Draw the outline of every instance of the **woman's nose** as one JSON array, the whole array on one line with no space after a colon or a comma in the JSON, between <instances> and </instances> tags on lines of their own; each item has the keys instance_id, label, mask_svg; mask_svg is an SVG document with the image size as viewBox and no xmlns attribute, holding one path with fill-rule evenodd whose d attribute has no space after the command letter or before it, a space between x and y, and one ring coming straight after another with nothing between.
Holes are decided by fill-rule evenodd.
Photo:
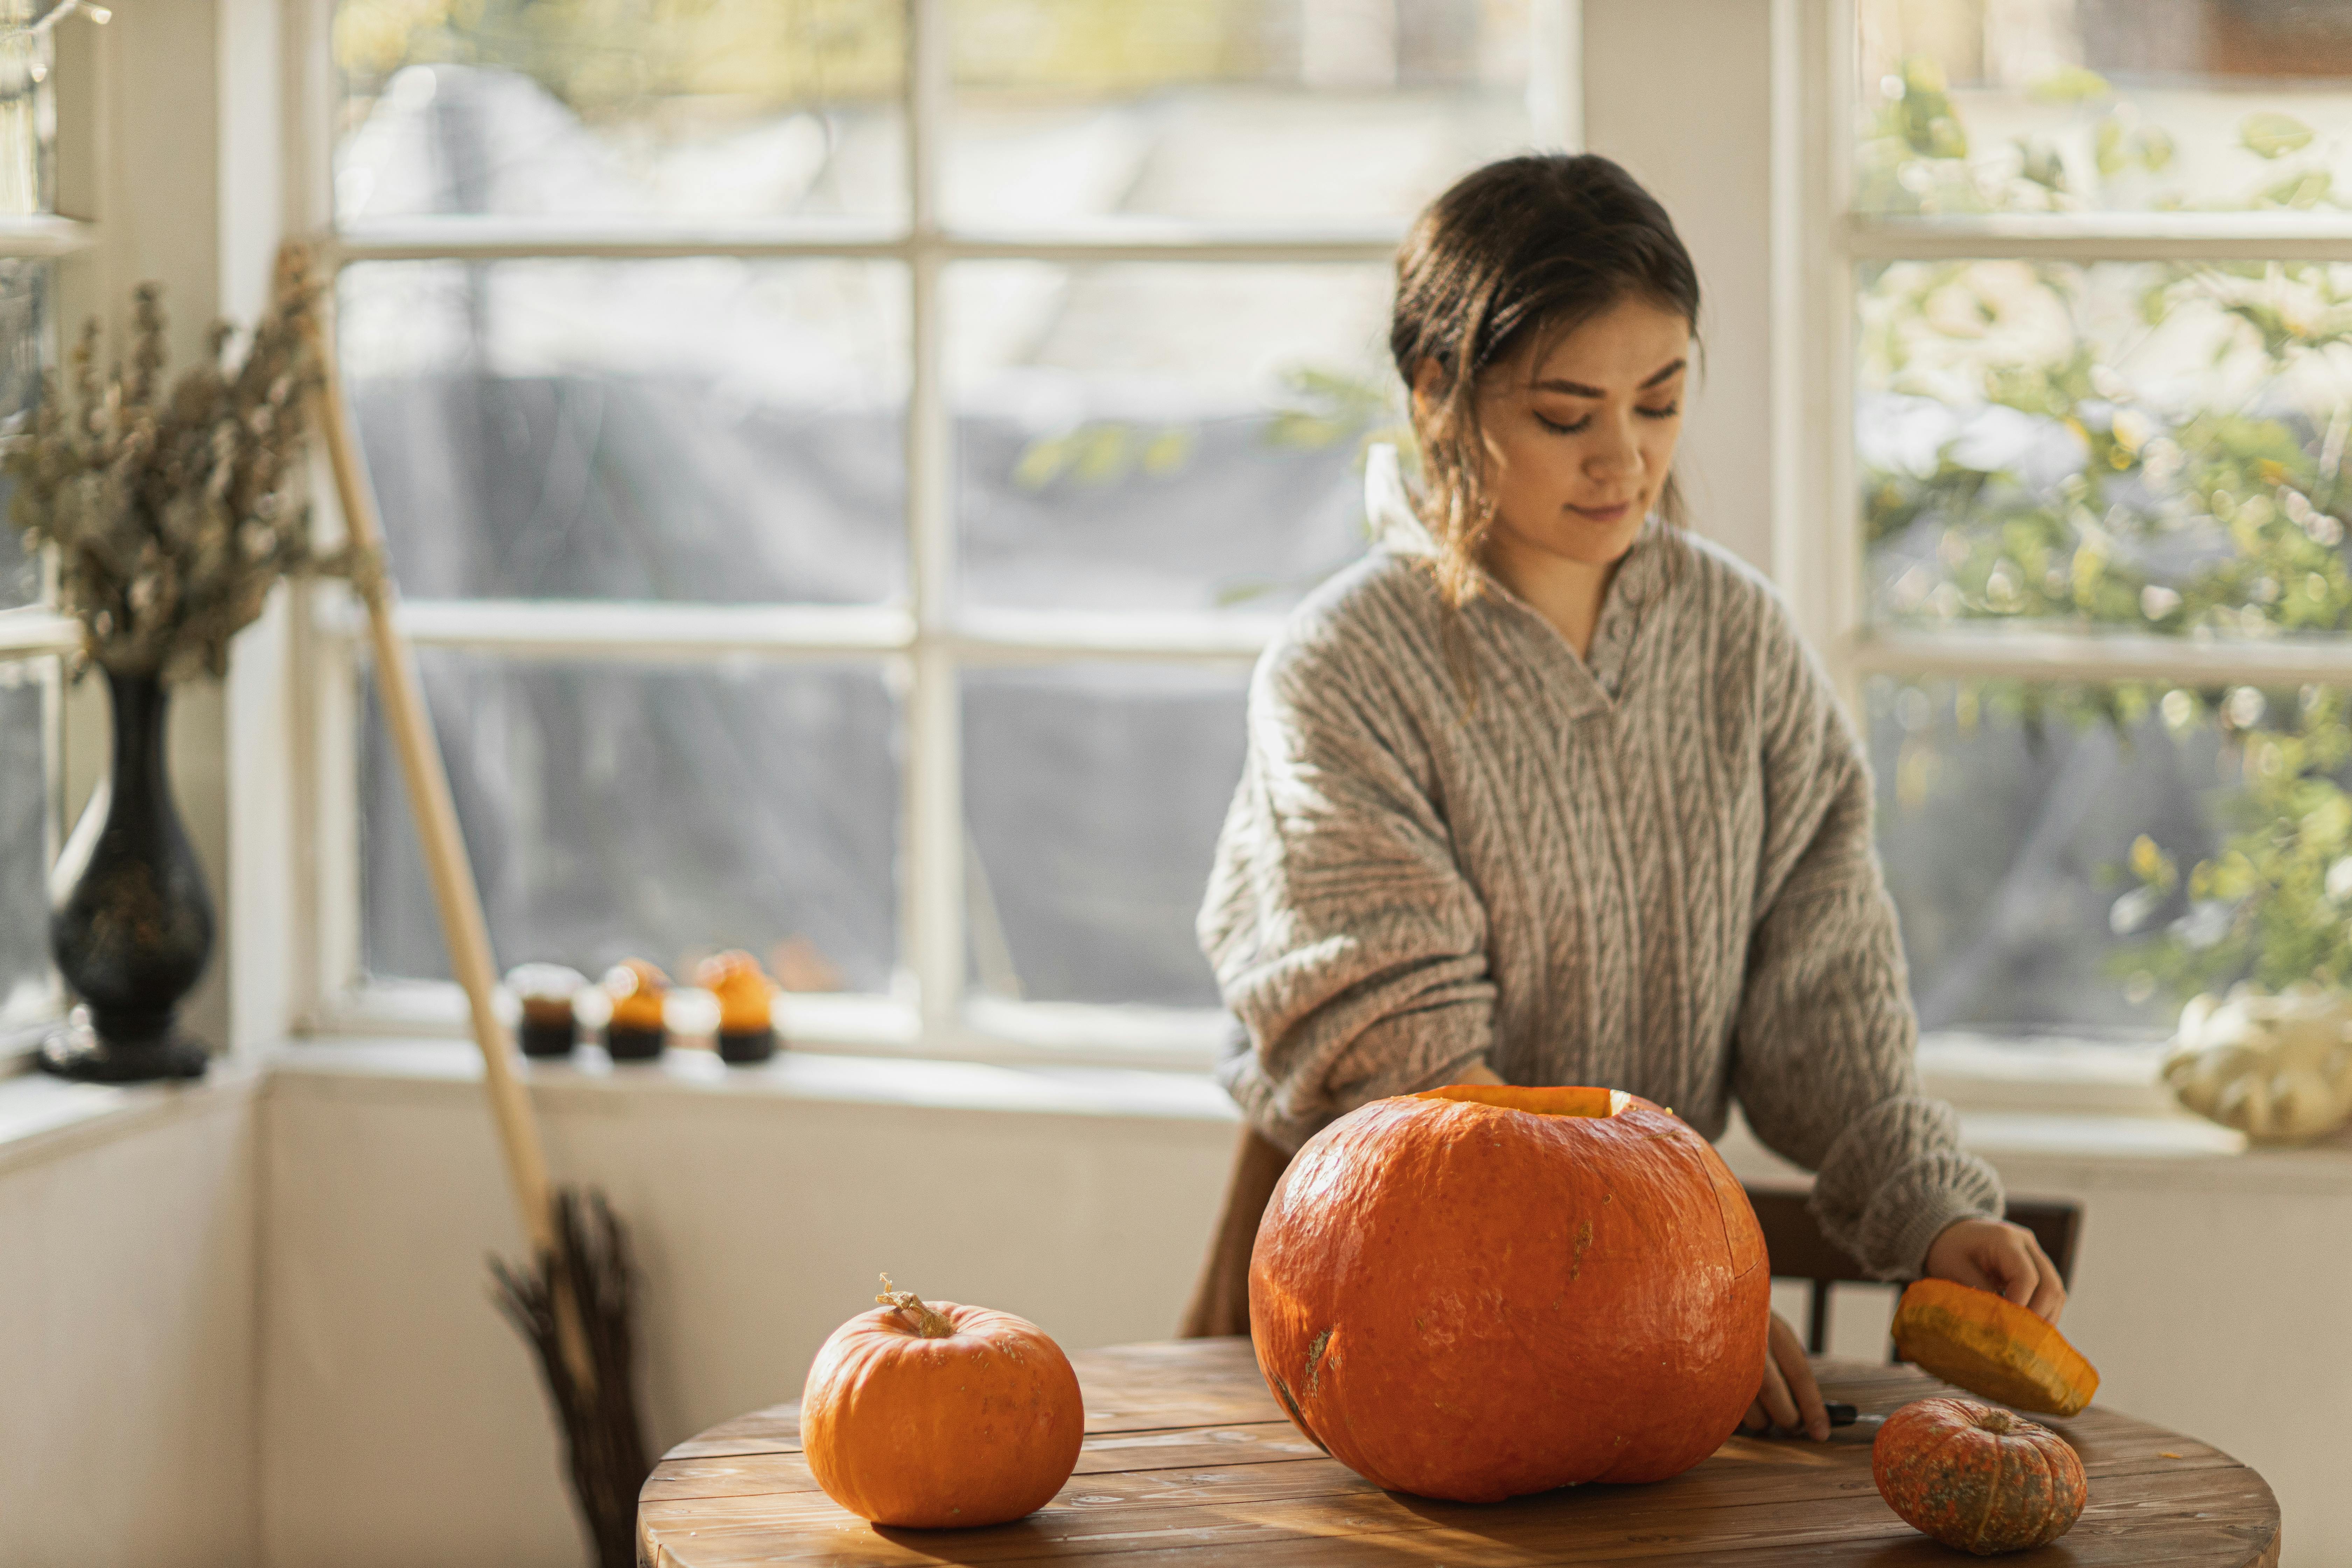
<instances>
[{"instance_id":1,"label":"woman's nose","mask_svg":"<svg viewBox=\"0 0 2352 1568\"><path fill-rule=\"evenodd\" d=\"M1598 479L1612 479L1628 473L1638 471L1641 464L1641 449L1633 431L1622 421L1605 421L1597 434L1596 441L1588 450L1584 465L1589 477Z\"/></svg>"}]
</instances>

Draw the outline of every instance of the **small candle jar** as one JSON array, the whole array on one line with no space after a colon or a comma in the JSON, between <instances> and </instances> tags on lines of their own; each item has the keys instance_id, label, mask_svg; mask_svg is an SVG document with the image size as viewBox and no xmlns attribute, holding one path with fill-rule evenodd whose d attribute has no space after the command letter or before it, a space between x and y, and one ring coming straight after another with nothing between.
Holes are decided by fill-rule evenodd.
<instances>
[{"instance_id":1,"label":"small candle jar","mask_svg":"<svg viewBox=\"0 0 2352 1568\"><path fill-rule=\"evenodd\" d=\"M566 966L541 962L520 965L507 975L505 984L520 1007L517 1039L524 1057L552 1059L569 1055L579 1041L579 1020L574 1009L574 998L588 984L583 975Z\"/></svg>"},{"instance_id":2,"label":"small candle jar","mask_svg":"<svg viewBox=\"0 0 2352 1568\"><path fill-rule=\"evenodd\" d=\"M607 971L600 983L610 1002L610 1016L605 1027L606 1050L614 1061L643 1061L656 1058L667 1044L664 1010L669 985L668 978L658 967L640 959L628 959Z\"/></svg>"},{"instance_id":3,"label":"small candle jar","mask_svg":"<svg viewBox=\"0 0 2352 1568\"><path fill-rule=\"evenodd\" d=\"M698 966L695 980L719 1000L719 1020L717 1040L719 1057L730 1065L751 1065L769 1059L778 1047L772 1022L772 984L751 954L735 950L706 960Z\"/></svg>"}]
</instances>

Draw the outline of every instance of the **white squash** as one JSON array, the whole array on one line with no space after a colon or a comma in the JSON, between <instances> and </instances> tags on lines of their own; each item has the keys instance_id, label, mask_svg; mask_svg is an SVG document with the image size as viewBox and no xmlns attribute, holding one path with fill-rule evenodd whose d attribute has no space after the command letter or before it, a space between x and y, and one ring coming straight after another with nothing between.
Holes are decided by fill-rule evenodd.
<instances>
[{"instance_id":1,"label":"white squash","mask_svg":"<svg viewBox=\"0 0 2352 1568\"><path fill-rule=\"evenodd\" d=\"M2263 1142L2299 1142L2323 1136L2352 1120L2352 993L2303 985L2274 995L2242 984L2221 999L2201 994L2186 1005L2162 1075L2184 1107Z\"/></svg>"}]
</instances>

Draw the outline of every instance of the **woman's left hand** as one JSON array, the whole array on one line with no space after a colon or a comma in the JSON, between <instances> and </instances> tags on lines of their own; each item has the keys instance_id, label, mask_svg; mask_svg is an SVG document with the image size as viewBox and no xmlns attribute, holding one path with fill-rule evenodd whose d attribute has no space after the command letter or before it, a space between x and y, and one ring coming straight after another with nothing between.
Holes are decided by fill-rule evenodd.
<instances>
[{"instance_id":1,"label":"woman's left hand","mask_svg":"<svg viewBox=\"0 0 2352 1568\"><path fill-rule=\"evenodd\" d=\"M1996 1293L2055 1324L2064 1305L2067 1293L2056 1269L2028 1228L2008 1222L1971 1217L1949 1224L1930 1245L1924 1261L1924 1274Z\"/></svg>"},{"instance_id":2,"label":"woman's left hand","mask_svg":"<svg viewBox=\"0 0 2352 1568\"><path fill-rule=\"evenodd\" d=\"M1751 1432L1771 1430L1806 1436L1816 1441L1826 1441L1831 1428L1825 1405L1801 1342L1791 1326L1777 1313L1770 1313L1763 1383L1741 1423L1741 1429Z\"/></svg>"}]
</instances>

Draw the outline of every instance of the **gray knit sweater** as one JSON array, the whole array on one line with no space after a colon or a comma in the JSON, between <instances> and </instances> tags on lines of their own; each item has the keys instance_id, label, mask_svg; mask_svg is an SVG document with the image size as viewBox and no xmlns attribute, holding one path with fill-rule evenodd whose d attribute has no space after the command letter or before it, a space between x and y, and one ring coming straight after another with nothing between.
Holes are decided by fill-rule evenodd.
<instances>
[{"instance_id":1,"label":"gray knit sweater","mask_svg":"<svg viewBox=\"0 0 2352 1568\"><path fill-rule=\"evenodd\" d=\"M1219 1074L1253 1124L1293 1149L1332 1117L1371 1100L1446 1082L1481 1058L1509 1082L1619 1087L1670 1107L1711 1140L1723 1132L1734 1096L1765 1144L1818 1176L1812 1206L1826 1233L1885 1277L1916 1275L1930 1240L1955 1218L2001 1214L1997 1176L1958 1145L1954 1113L1921 1094L1904 961L1871 837L1872 784L1853 731L1771 587L1719 548L1653 521L1616 572L1586 658L1498 582L1458 615L1445 612L1425 563L1400 549L1380 549L1314 594L1258 664L1250 692L1245 769L1223 827L1198 931L1228 1005L1246 1027Z\"/></svg>"}]
</instances>

